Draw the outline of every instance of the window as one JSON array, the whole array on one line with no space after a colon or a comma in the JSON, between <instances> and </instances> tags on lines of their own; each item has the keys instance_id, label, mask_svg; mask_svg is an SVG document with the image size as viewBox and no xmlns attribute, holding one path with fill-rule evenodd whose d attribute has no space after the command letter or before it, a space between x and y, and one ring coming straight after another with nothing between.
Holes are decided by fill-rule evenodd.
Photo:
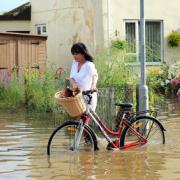
<instances>
[{"instance_id":1,"label":"window","mask_svg":"<svg viewBox=\"0 0 180 180\"><path fill-rule=\"evenodd\" d=\"M46 33L46 24L39 24L37 25L36 26L36 33L39 35L45 35Z\"/></svg>"},{"instance_id":2,"label":"window","mask_svg":"<svg viewBox=\"0 0 180 180\"><path fill-rule=\"evenodd\" d=\"M126 22L125 25L126 41L128 42L128 46L126 50L127 54L128 61L131 62L136 62L138 58L139 54L138 45L139 34L138 33L138 22L128 21L130 22Z\"/></svg>"},{"instance_id":3,"label":"window","mask_svg":"<svg viewBox=\"0 0 180 180\"><path fill-rule=\"evenodd\" d=\"M161 62L162 57L161 46L162 46L161 39L162 39L161 36L162 32L161 34L161 23L159 22L146 22L146 55L147 53L146 57L146 61L149 62Z\"/></svg>"},{"instance_id":4,"label":"window","mask_svg":"<svg viewBox=\"0 0 180 180\"><path fill-rule=\"evenodd\" d=\"M145 25L146 25L145 29L146 49L146 62L150 64L156 64L161 62L162 58L162 22L160 21L146 21ZM128 43L127 51L127 55L129 62L135 62L139 61L139 49L140 25L139 21L126 21L125 24L125 34L126 40Z\"/></svg>"}]
</instances>

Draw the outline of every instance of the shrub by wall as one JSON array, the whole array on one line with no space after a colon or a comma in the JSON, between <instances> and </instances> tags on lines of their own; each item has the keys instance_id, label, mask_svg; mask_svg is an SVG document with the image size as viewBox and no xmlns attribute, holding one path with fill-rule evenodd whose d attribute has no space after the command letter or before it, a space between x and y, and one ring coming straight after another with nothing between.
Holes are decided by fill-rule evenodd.
<instances>
[{"instance_id":1,"label":"shrub by wall","mask_svg":"<svg viewBox=\"0 0 180 180\"><path fill-rule=\"evenodd\" d=\"M168 45L171 47L179 47L180 45L180 33L174 32L172 32L168 37Z\"/></svg>"}]
</instances>

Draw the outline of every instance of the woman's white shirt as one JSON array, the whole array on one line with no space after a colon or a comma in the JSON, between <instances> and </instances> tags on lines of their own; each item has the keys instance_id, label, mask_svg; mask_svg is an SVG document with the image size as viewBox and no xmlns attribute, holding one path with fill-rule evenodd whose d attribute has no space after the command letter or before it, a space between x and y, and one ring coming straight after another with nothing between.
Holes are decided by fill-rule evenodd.
<instances>
[{"instance_id":1,"label":"woman's white shirt","mask_svg":"<svg viewBox=\"0 0 180 180\"><path fill-rule=\"evenodd\" d=\"M78 86L78 87L82 89L82 91L86 91L91 89L92 79L92 78L94 75L98 76L97 71L95 67L94 63L90 62L91 61L86 61L81 67L79 71L78 70L78 62L77 62L74 60L73 60L71 69L70 78L74 78Z\"/></svg>"},{"instance_id":2,"label":"woman's white shirt","mask_svg":"<svg viewBox=\"0 0 180 180\"><path fill-rule=\"evenodd\" d=\"M98 76L97 71L95 67L94 63L90 62L91 61L86 61L81 67L79 71L78 70L78 62L77 62L74 60L73 60L71 69L70 78L74 78L75 82L76 80L77 85L82 91L86 91L91 89L92 79L93 81L93 76L96 75L98 80ZM91 104L93 110L95 111L97 104L97 93L93 93L92 95L92 99Z\"/></svg>"}]
</instances>

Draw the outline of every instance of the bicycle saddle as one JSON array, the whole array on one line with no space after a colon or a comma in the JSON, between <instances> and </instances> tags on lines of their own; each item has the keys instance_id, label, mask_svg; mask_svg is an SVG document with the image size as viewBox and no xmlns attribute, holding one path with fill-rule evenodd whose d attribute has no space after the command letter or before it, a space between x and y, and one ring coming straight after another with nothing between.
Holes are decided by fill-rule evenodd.
<instances>
[{"instance_id":1,"label":"bicycle saddle","mask_svg":"<svg viewBox=\"0 0 180 180\"><path fill-rule=\"evenodd\" d=\"M120 106L122 108L132 108L133 106L133 104L131 103L117 103L113 104L116 106Z\"/></svg>"}]
</instances>

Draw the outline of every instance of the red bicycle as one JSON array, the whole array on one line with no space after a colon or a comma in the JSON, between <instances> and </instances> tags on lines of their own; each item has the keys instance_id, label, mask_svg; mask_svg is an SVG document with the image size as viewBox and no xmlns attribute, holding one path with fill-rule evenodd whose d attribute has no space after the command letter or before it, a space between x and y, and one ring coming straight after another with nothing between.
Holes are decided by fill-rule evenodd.
<instances>
[{"instance_id":1,"label":"red bicycle","mask_svg":"<svg viewBox=\"0 0 180 180\"><path fill-rule=\"evenodd\" d=\"M92 98L91 94L94 92L90 91L84 91L83 94L85 98L86 104L86 110L81 116L78 121L70 120L71 121L66 121L61 125L54 130L49 139L47 147L47 154L49 155L52 153L72 151L77 150L82 151L80 150L91 151L95 151L99 149L98 144L98 139L96 134L90 126L90 121L94 122L103 136L107 141L107 149L118 150L147 144L152 145L165 144L165 136L164 132L165 130L161 122L154 117L149 115L136 115L130 116L130 111L123 111L122 117L119 121L119 126L116 131L113 131L107 127L102 119L98 115L95 111L92 110L90 103ZM132 104L128 103L119 103L115 104L125 109L128 108L132 108ZM148 111L142 113L147 113Z\"/></svg>"}]
</instances>

